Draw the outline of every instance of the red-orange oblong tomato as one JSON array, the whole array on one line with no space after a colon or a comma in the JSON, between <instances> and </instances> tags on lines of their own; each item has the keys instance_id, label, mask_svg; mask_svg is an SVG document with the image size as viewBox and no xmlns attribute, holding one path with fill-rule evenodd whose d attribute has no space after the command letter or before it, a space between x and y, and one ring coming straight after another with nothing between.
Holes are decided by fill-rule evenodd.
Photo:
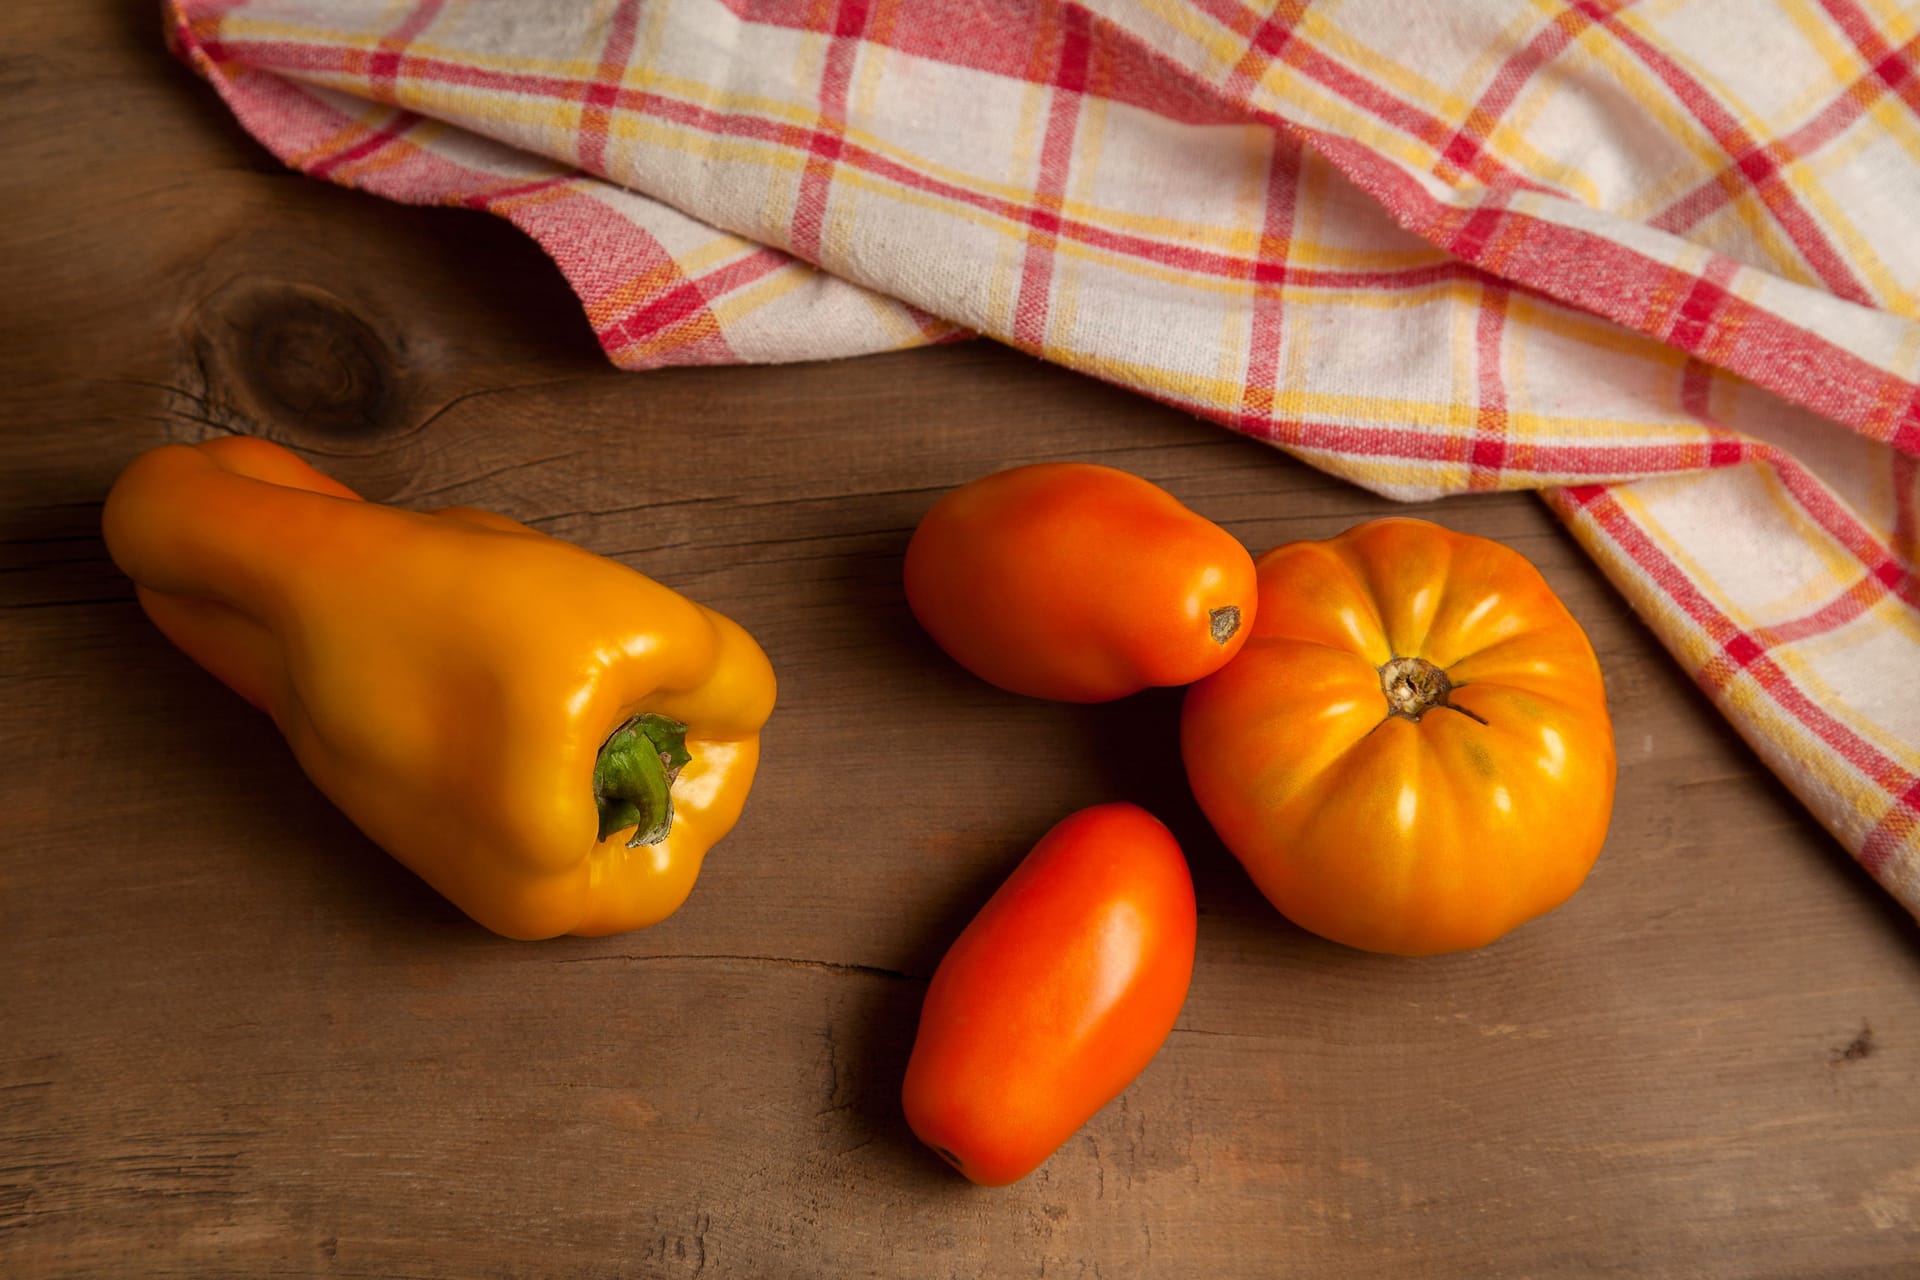
<instances>
[{"instance_id":1,"label":"red-orange oblong tomato","mask_svg":"<svg viewBox=\"0 0 1920 1280\"><path fill-rule=\"evenodd\" d=\"M1260 557L1260 598L1254 633L1235 661L1189 691L1182 711L1182 749L1192 790L1215 829L1272 903L1293 922L1336 941L1375 951L1426 954L1478 947L1562 903L1581 885L1605 842L1614 791L1615 755L1600 666L1583 631L1530 562L1501 544L1409 518L1368 522L1328 541L1287 544Z\"/></svg>"},{"instance_id":2,"label":"red-orange oblong tomato","mask_svg":"<svg viewBox=\"0 0 1920 1280\"><path fill-rule=\"evenodd\" d=\"M915 1134L976 1184L996 1186L1014 1182L1036 1168L1145 1068L1173 1028L1191 982L1197 911L1189 871L1177 842L1160 822L1135 805L1114 802L1070 814L1044 836L956 940L936 970L927 994L902 1090L904 1112Z\"/></svg>"},{"instance_id":3,"label":"red-orange oblong tomato","mask_svg":"<svg viewBox=\"0 0 1920 1280\"><path fill-rule=\"evenodd\" d=\"M1257 596L1252 558L1238 540L1149 481L1115 468L1083 463L1042 463L993 473L948 492L923 518L908 547L904 570L907 600L920 624L953 659L982 678L1011 692L1069 702L1105 702L1149 687L1187 684L1220 668L1242 645Z\"/></svg>"}]
</instances>

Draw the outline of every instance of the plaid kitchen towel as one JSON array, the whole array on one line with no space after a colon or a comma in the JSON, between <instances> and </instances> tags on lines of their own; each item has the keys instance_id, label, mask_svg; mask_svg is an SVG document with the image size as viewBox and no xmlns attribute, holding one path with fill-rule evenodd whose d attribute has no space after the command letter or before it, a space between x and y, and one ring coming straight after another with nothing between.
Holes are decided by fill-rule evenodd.
<instances>
[{"instance_id":1,"label":"plaid kitchen towel","mask_svg":"<svg viewBox=\"0 0 1920 1280\"><path fill-rule=\"evenodd\" d=\"M1191 411L1390 497L1535 487L1752 746L1881 884L1920 915L1920 587L1914 575L1920 396L1920 7L1898 0L494 0L170 0L169 39L258 138L293 167L397 200L490 209L534 236L568 277L611 360L624 367L837 357L979 333Z\"/></svg>"}]
</instances>

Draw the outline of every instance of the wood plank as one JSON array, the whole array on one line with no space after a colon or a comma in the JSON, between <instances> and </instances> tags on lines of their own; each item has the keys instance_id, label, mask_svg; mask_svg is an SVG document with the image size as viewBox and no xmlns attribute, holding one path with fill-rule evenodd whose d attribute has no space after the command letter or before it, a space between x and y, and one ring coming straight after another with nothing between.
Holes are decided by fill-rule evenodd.
<instances>
[{"instance_id":1,"label":"wood plank","mask_svg":"<svg viewBox=\"0 0 1920 1280\"><path fill-rule=\"evenodd\" d=\"M1083 709L1004 696L946 662L905 610L898 561L913 524L944 488L1011 462L1070 457L1110 461L1158 481L1255 547L1333 533L1390 506L1251 442L986 343L812 366L622 374L607 368L556 272L513 232L475 214L403 209L282 173L159 48L148 4L26 4L1 73L16 123L1 133L0 461L0 814L0 1272L10 1276L1063 1275L1900 1275L1920 1257L1920 973L1914 926L1766 774L1539 505L1522 494L1451 500L1415 512L1505 541L1533 557L1589 630L1607 672L1623 766L1612 836L1590 883L1566 908L1481 952L1420 962L1362 955L1317 940L1280 921L1207 829L1179 775L1176 691ZM382 501L486 505L625 561L739 619L763 641L783 681L752 803L682 912L655 929L612 939L513 944L482 933L362 838L307 785L269 725L170 648L144 620L97 538L100 496L139 449L227 429L270 435ZM1071 808L1122 797L1168 820L1193 861L1202 914L1197 979L1178 1030L1147 1073L1028 1182L993 1193L966 1186L911 1140L896 1097L925 981L948 942L1040 832Z\"/></svg>"}]
</instances>

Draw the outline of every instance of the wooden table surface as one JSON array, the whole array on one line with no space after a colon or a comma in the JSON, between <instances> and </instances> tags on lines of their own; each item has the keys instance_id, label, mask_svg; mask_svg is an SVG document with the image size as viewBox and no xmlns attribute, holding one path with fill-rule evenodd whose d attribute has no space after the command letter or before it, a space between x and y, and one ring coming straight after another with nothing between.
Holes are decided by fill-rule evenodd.
<instances>
[{"instance_id":1,"label":"wooden table surface","mask_svg":"<svg viewBox=\"0 0 1920 1280\"><path fill-rule=\"evenodd\" d=\"M1584 1276L1909 1276L1920 1274L1920 945L1915 926L1780 789L1534 499L1516 494L1449 501L1422 512L1533 557L1591 633L1607 673L1622 765L1612 833L1590 882L1565 908L1476 954L1412 961L1342 950L1280 920L1209 831L1184 787L1174 744L1177 692L1078 709L1007 696L961 673L916 629L899 585L907 535L943 489L1013 462L1091 458L1145 474L1258 549L1332 534L1390 505L1226 432L984 342L831 364L620 374L606 364L557 272L517 234L479 214L403 209L282 171L161 48L154 4L38 0L0 16L0 209L0 690L0 1275L33 1276ZM274 437L380 501L488 506L628 563L740 620L764 643L782 682L751 804L680 914L625 937L518 944L483 933L363 838L308 785L269 723L173 650L144 619L98 539L100 500L119 468L144 447L235 430ZM957 931L1042 830L1075 807L1124 797L1161 814L1189 852L1201 911L1196 979L1178 1027L1147 1072L1028 1181L997 1192L971 1188L915 1143L897 1092L928 975Z\"/></svg>"}]
</instances>

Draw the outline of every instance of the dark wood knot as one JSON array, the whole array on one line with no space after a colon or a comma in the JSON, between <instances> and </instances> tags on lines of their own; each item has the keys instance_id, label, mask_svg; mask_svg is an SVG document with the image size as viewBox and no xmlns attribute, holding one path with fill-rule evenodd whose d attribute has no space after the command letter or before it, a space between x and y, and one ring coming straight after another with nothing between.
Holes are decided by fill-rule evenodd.
<instances>
[{"instance_id":1,"label":"dark wood knot","mask_svg":"<svg viewBox=\"0 0 1920 1280\"><path fill-rule=\"evenodd\" d=\"M221 406L239 419L236 426L277 435L365 436L388 428L395 406L396 361L391 350L375 328L334 295L317 287L244 277L230 282L205 301L198 320L195 349L209 404Z\"/></svg>"}]
</instances>

